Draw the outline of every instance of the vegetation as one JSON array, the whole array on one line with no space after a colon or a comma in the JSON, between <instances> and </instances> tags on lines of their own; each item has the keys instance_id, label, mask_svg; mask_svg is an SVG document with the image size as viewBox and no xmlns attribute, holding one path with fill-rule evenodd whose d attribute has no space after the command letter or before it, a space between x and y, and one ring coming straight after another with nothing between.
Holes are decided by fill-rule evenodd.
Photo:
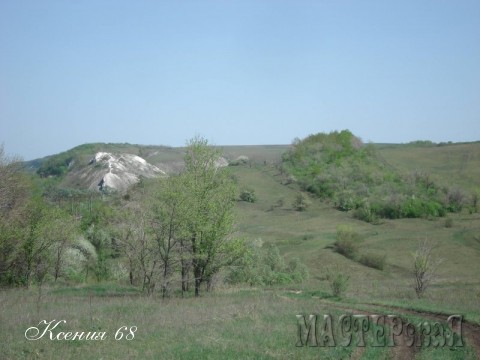
<instances>
[{"instance_id":1,"label":"vegetation","mask_svg":"<svg viewBox=\"0 0 480 360\"><path fill-rule=\"evenodd\" d=\"M310 201L305 194L301 193L297 195L293 203L292 204L294 210L299 211L304 211L309 207L311 203Z\"/></svg>"},{"instance_id":2,"label":"vegetation","mask_svg":"<svg viewBox=\"0 0 480 360\"><path fill-rule=\"evenodd\" d=\"M334 245L336 251L341 254L350 259L354 260L358 259L359 255L359 250L361 242L361 239L358 233L354 231L351 227L347 226L340 226L337 228L336 241Z\"/></svg>"},{"instance_id":3,"label":"vegetation","mask_svg":"<svg viewBox=\"0 0 480 360\"><path fill-rule=\"evenodd\" d=\"M381 254L370 252L366 252L360 256L359 262L364 265L369 267L372 268L380 270L384 270L386 262L386 256L385 254Z\"/></svg>"},{"instance_id":4,"label":"vegetation","mask_svg":"<svg viewBox=\"0 0 480 360\"><path fill-rule=\"evenodd\" d=\"M237 284L246 283L251 286L274 285L283 285L295 283L300 283L308 279L308 271L305 265L297 258L292 259L287 265L285 259L281 255L277 246L273 244L264 247L261 239L256 239L248 248L244 255L235 265L232 269L227 281L232 284Z\"/></svg>"},{"instance_id":5,"label":"vegetation","mask_svg":"<svg viewBox=\"0 0 480 360\"><path fill-rule=\"evenodd\" d=\"M419 243L417 250L414 254L413 273L415 281L415 291L418 297L421 298L427 289L436 278L439 265L443 262L443 259L438 258L433 255L434 243L426 239Z\"/></svg>"},{"instance_id":6,"label":"vegetation","mask_svg":"<svg viewBox=\"0 0 480 360\"><path fill-rule=\"evenodd\" d=\"M367 347L363 354L350 347L311 349L295 347L295 315L315 313L338 314L346 311L408 314L409 310L447 314L463 314L469 323L480 323L478 300L480 271L477 267L480 231L474 193L478 187L476 159L477 144L459 144L355 145L343 155L329 155L318 176L332 175L348 175L351 158L361 159L356 164L373 179L362 193L360 183L347 177L343 186L331 196L321 196L305 188L306 178L288 169L288 162L275 163L285 147L225 148L222 153L229 160L248 153L249 165L215 169L200 160L216 156L217 151L199 138L192 140L203 152L199 158L194 151L165 148L154 155L158 148L142 147L145 158L179 160L186 153L200 161L190 169L176 170L166 179L144 179L125 193L108 195L70 187L57 176L41 177L23 172L23 164L2 153L0 171L1 210L0 225L0 305L3 320L0 325L1 358L83 358L86 351L99 358L141 357L146 358L239 358L381 358L396 357L398 348L375 349ZM27 342L16 334L43 319L65 318L69 324L61 330L105 329L111 336L123 324L139 326L133 342L104 342L95 347L81 342ZM418 348L416 356L423 359L450 358L477 358L467 334L465 348L441 348L431 353ZM96 150L136 152L141 147L125 144L97 144L77 147L72 155L88 160ZM426 237L436 240L427 260L417 241ZM238 201L238 189L254 189L255 202ZM292 211L300 193L309 201L305 211ZM417 272L423 289L417 295ZM449 216L438 221L435 211ZM195 298L196 279L200 279L197 293L203 296ZM464 156L467 160L461 169L456 167ZM66 174L81 163L74 161ZM369 222L357 221L363 215Z\"/></svg>"},{"instance_id":7,"label":"vegetation","mask_svg":"<svg viewBox=\"0 0 480 360\"><path fill-rule=\"evenodd\" d=\"M339 298L343 297L345 292L347 289L349 284L350 276L342 271L337 267L327 270L326 278L329 283L333 296Z\"/></svg>"},{"instance_id":8,"label":"vegetation","mask_svg":"<svg viewBox=\"0 0 480 360\"><path fill-rule=\"evenodd\" d=\"M251 188L247 188L249 189L243 189L240 193L240 200L247 202L254 203L257 199L256 197L255 190Z\"/></svg>"},{"instance_id":9,"label":"vegetation","mask_svg":"<svg viewBox=\"0 0 480 360\"><path fill-rule=\"evenodd\" d=\"M372 145L365 145L347 129L340 132L335 131L329 134L322 133L311 135L303 140L295 140L290 150L284 154L282 166L285 172L296 178L303 189L323 199L332 201L337 209L343 211L353 210L355 218L376 224L380 218L396 219L403 218L438 217L443 216L448 212L460 212L465 202L465 196L460 190L438 187L428 174L415 172L411 174L402 174L381 159Z\"/></svg>"}]
</instances>

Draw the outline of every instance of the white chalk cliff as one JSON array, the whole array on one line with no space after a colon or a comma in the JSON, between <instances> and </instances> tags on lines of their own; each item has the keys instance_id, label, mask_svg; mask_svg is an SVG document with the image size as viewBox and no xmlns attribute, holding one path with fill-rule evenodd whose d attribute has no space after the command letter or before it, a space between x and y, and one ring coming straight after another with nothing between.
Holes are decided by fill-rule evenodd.
<instances>
[{"instance_id":1,"label":"white chalk cliff","mask_svg":"<svg viewBox=\"0 0 480 360\"><path fill-rule=\"evenodd\" d=\"M113 190L123 192L130 186L139 181L141 176L148 178L166 176L165 172L157 167L149 163L141 157L131 154L116 154L105 152L98 152L91 160L88 167L83 172L80 176L81 179L89 182L89 189L98 189L103 191L108 190Z\"/></svg>"}]
</instances>

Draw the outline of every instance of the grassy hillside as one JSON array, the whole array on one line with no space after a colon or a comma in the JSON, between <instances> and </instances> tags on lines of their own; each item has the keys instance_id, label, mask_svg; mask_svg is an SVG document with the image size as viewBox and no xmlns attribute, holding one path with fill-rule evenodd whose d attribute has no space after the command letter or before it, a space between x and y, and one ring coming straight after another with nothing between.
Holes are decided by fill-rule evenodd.
<instances>
[{"instance_id":1,"label":"grassy hillside","mask_svg":"<svg viewBox=\"0 0 480 360\"><path fill-rule=\"evenodd\" d=\"M463 209L443 217L390 219L374 224L356 219L351 211L335 210L335 199L318 197L306 191L299 182L292 182L278 165L287 146L223 147L223 154L231 161L242 155L250 158L245 164L229 167L240 189L252 189L257 197L255 202L237 201L236 235L258 243L277 245L286 261L297 258L307 265L310 276L305 283L257 287L220 285L214 293L206 293L199 299L177 297L163 300L156 296L148 297L138 293L138 289L111 283L92 283L75 286L61 283L42 289L0 291L0 344L9 344L0 350L0 358L64 358L81 359L87 351L94 358L140 358L191 359L203 358L220 359L248 358L255 359L298 359L302 358L357 359L476 359L479 355L480 310L478 302L480 291L480 214ZM447 315L462 314L468 322L464 335L466 346L450 348L369 347L365 348L335 346L331 348L297 347L297 314L330 314L337 316L343 313L356 314L397 314L416 323L420 321L446 319ZM434 146L427 144L375 145L375 153L391 172L405 173L420 172L429 175L438 186L457 187L468 194L479 187L480 143ZM37 325L41 319L66 319L68 323L62 330L107 331L111 338L120 326L138 326L134 341L110 340L96 344L81 342L25 341L23 333L28 327ZM434 257L443 259L435 280L421 299L416 296L412 278L413 257L419 242L426 238L435 241ZM135 145L95 144L76 148L85 160L96 151L126 151L143 156L151 163L182 161L182 148L139 147ZM374 254L385 257L385 267L381 270L364 265L358 258L348 258L334 251L338 226L348 227L359 236L359 255ZM349 276L348 286L342 298L333 297L328 278L329 271L337 271ZM305 211L295 211L293 204L299 194L303 194L311 202Z\"/></svg>"},{"instance_id":2,"label":"grassy hillside","mask_svg":"<svg viewBox=\"0 0 480 360\"><path fill-rule=\"evenodd\" d=\"M320 133L295 142L282 159L282 169L290 175L291 181L297 181L303 189L323 199L333 201L336 208L343 211L354 210L355 218L374 223L383 218L395 219L402 218L437 217L445 216L449 212L460 212L465 205L477 210L478 195L474 199L457 185L448 187L435 182L429 172L424 169L409 170L401 169L391 165L378 153L373 145L365 145L348 130L326 134Z\"/></svg>"},{"instance_id":3,"label":"grassy hillside","mask_svg":"<svg viewBox=\"0 0 480 360\"><path fill-rule=\"evenodd\" d=\"M480 188L480 142L470 143L435 145L422 146L413 144L411 145L377 145L378 152L389 164L402 171L415 171L427 173L431 175L435 182L447 186L456 186L472 192Z\"/></svg>"},{"instance_id":4,"label":"grassy hillside","mask_svg":"<svg viewBox=\"0 0 480 360\"><path fill-rule=\"evenodd\" d=\"M300 257L309 267L311 278L301 287L306 291L320 291L329 292L328 283L325 277L327 268L337 265L351 274L352 280L347 297L367 301L373 297L378 301L406 302L420 306L435 306L453 311L468 311L475 319L480 320L480 313L477 300L480 293L480 268L473 265L478 262L480 255L480 215L463 213L448 215L453 221L452 228L445 228L445 219L412 219L386 220L382 225L373 225L354 219L351 214L332 209L331 205L317 199L311 198L312 204L305 212L294 211L291 205L295 197L302 190L296 185L285 186L280 183L281 176L277 170L271 167L237 168L233 169L241 187L254 188L259 200L254 203L240 202L238 208L238 231L249 238L260 238L264 241L277 244L287 257ZM432 288L427 300L417 300L413 290L411 272L414 253L419 241L426 237L434 240L439 244L435 255L445 259L440 272L440 279ZM386 255L386 268L382 271L370 268L349 259L333 251L332 247L335 241L336 232L338 225L348 225L362 236L361 251ZM279 208L270 209L282 196L285 200L285 205Z\"/></svg>"}]
</instances>

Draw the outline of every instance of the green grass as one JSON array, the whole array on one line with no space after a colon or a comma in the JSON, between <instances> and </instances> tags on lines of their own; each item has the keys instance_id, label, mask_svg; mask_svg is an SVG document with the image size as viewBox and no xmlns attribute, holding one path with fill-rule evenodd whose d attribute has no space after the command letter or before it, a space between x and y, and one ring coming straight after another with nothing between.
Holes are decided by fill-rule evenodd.
<instances>
[{"instance_id":1,"label":"green grass","mask_svg":"<svg viewBox=\"0 0 480 360\"><path fill-rule=\"evenodd\" d=\"M457 186L472 191L480 186L479 182L480 174L480 142L471 143L454 144L443 146L433 146L427 147L403 145L388 145L378 146L379 152L389 164L401 170L410 172L417 171L430 174L437 183L447 186Z\"/></svg>"},{"instance_id":2,"label":"green grass","mask_svg":"<svg viewBox=\"0 0 480 360\"><path fill-rule=\"evenodd\" d=\"M297 339L296 314L335 313L337 317L339 312L320 305L313 299L292 300L275 292L247 291L232 290L205 296L199 299L174 299L163 301L158 297L122 296L88 296L89 289L75 295L45 289L46 293L37 305L36 291L30 290L12 290L0 293L0 306L2 317L0 328L0 359L38 358L59 359L84 359L87 352L89 358L117 359L130 358L159 359L197 359L201 358L224 359L247 359L346 358L354 348L299 348L295 346ZM87 341L53 341L43 338L36 341L27 341L23 335L26 329L39 323L43 319L62 319L68 322L57 329L64 331L107 331L107 339L93 344ZM117 341L113 339L115 331L122 326L138 326L134 339Z\"/></svg>"},{"instance_id":3,"label":"green grass","mask_svg":"<svg viewBox=\"0 0 480 360\"><path fill-rule=\"evenodd\" d=\"M298 257L309 266L311 277L307 282L297 287L300 289L329 291L325 276L327 267L337 264L352 274L352 278L347 297L363 300L367 299L410 304L420 304L423 309L434 308L466 313L473 319L479 319L478 299L480 292L480 267L475 266L480 256L477 237L480 232L480 214L469 215L465 212L451 215L454 220L454 228L445 228L442 220L413 219L387 220L380 225L372 225L353 219L350 213L333 210L330 204L313 199L312 206L305 212L296 212L291 209L291 202L300 189L281 185L275 169L267 167L239 168L233 169L241 185L254 188L259 200L255 204L238 203L238 232L249 238L260 238L265 241L276 243L286 257ZM427 292L424 299L416 299L413 287L413 280L410 274L413 261L413 254L419 241L426 237L435 241L439 244L435 251L435 256L445 259L438 273L438 278ZM348 224L364 238L361 251L370 251L386 255L386 265L383 271L369 268L335 253L331 248L335 240L336 227L341 224ZM286 200L283 208L268 211L269 206L282 196Z\"/></svg>"},{"instance_id":4,"label":"green grass","mask_svg":"<svg viewBox=\"0 0 480 360\"><path fill-rule=\"evenodd\" d=\"M351 212L333 210L333 204L311 197L312 205L304 212L293 211L292 203L301 190L296 184L282 185L284 178L272 164L279 159L285 147L279 146L255 147L223 147L225 155L231 159L241 155L247 155L253 163L229 168L238 180L239 188L253 188L257 197L256 203L238 202L236 234L252 240L260 238L266 243L275 243L287 260L297 257L309 267L310 278L302 284L258 289L226 288L199 298L175 298L164 301L156 297L147 298L139 296L136 289L114 284L97 284L75 287L54 287L46 290L38 304L36 289L0 291L0 345L0 359L83 359L88 352L89 358L106 359L140 358L153 359L243 358L247 359L346 358L357 353L357 349L342 349L296 348L296 313L341 313L341 307L379 311L387 306L446 314L463 314L468 321L480 323L480 309L478 303L480 296L480 214L470 214L465 210L461 213L448 215L453 219L453 227L446 228L443 220L414 219L386 220L377 226L354 219ZM389 164L402 171L419 171L431 174L439 184L460 187L472 192L480 186L480 143L441 146L383 145L377 147L379 153ZM66 329L82 331L103 329L112 335L122 325L139 327L132 342L110 340L93 345L82 342L65 343L48 341L27 342L22 334L27 328L36 325L42 319L67 319ZM436 280L421 299L416 299L411 272L414 252L418 242L426 237L436 241L435 255L444 259ZM372 269L334 252L332 247L338 225L348 225L363 237L361 251L386 254L385 270ZM326 275L328 267L337 266L352 276L343 300L332 298ZM474 349L467 347L459 350L423 350L416 355L420 359L452 359L475 358ZM145 147L146 157L150 162L175 161L181 159L181 149ZM361 355L361 359L388 359L391 355L390 350L367 348ZM129 144L116 147L112 145L104 150L134 150L139 148ZM280 198L285 201L282 207L275 206ZM98 149L86 146L84 152Z\"/></svg>"}]
</instances>

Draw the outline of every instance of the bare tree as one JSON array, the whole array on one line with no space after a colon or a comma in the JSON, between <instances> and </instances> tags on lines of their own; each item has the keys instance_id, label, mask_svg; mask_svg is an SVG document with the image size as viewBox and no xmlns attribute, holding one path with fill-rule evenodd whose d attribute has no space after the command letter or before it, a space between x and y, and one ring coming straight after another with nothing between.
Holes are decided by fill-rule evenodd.
<instances>
[{"instance_id":1,"label":"bare tree","mask_svg":"<svg viewBox=\"0 0 480 360\"><path fill-rule=\"evenodd\" d=\"M159 270L159 261L156 255L156 248L155 243L147 230L149 221L147 212L139 206L135 206L127 209L119 214L120 223L116 225L116 239L119 249L127 261L130 282L133 286L137 281L141 282L143 291L147 292L147 294L151 294L156 286L157 274Z\"/></svg>"},{"instance_id":2,"label":"bare tree","mask_svg":"<svg viewBox=\"0 0 480 360\"><path fill-rule=\"evenodd\" d=\"M419 242L416 252L413 255L414 259L413 270L413 274L415 282L415 290L418 298L421 298L428 287L437 277L438 269L443 260L434 256L433 253L435 246L434 242L430 241L426 238Z\"/></svg>"},{"instance_id":3,"label":"bare tree","mask_svg":"<svg viewBox=\"0 0 480 360\"><path fill-rule=\"evenodd\" d=\"M0 144L0 212L4 217L8 213L13 211L17 207L26 199L27 189L26 179L23 173L20 158L16 157L8 156L5 153L3 144Z\"/></svg>"},{"instance_id":4,"label":"bare tree","mask_svg":"<svg viewBox=\"0 0 480 360\"><path fill-rule=\"evenodd\" d=\"M181 256L182 244L181 239L185 238L184 215L186 211L185 206L187 197L182 185L181 176L160 180L157 192L152 205L152 218L151 229L154 235L157 247L156 251L156 255L160 261L161 267L161 284L162 297L166 297L169 292L171 283L175 268L179 263L183 265Z\"/></svg>"}]
</instances>

